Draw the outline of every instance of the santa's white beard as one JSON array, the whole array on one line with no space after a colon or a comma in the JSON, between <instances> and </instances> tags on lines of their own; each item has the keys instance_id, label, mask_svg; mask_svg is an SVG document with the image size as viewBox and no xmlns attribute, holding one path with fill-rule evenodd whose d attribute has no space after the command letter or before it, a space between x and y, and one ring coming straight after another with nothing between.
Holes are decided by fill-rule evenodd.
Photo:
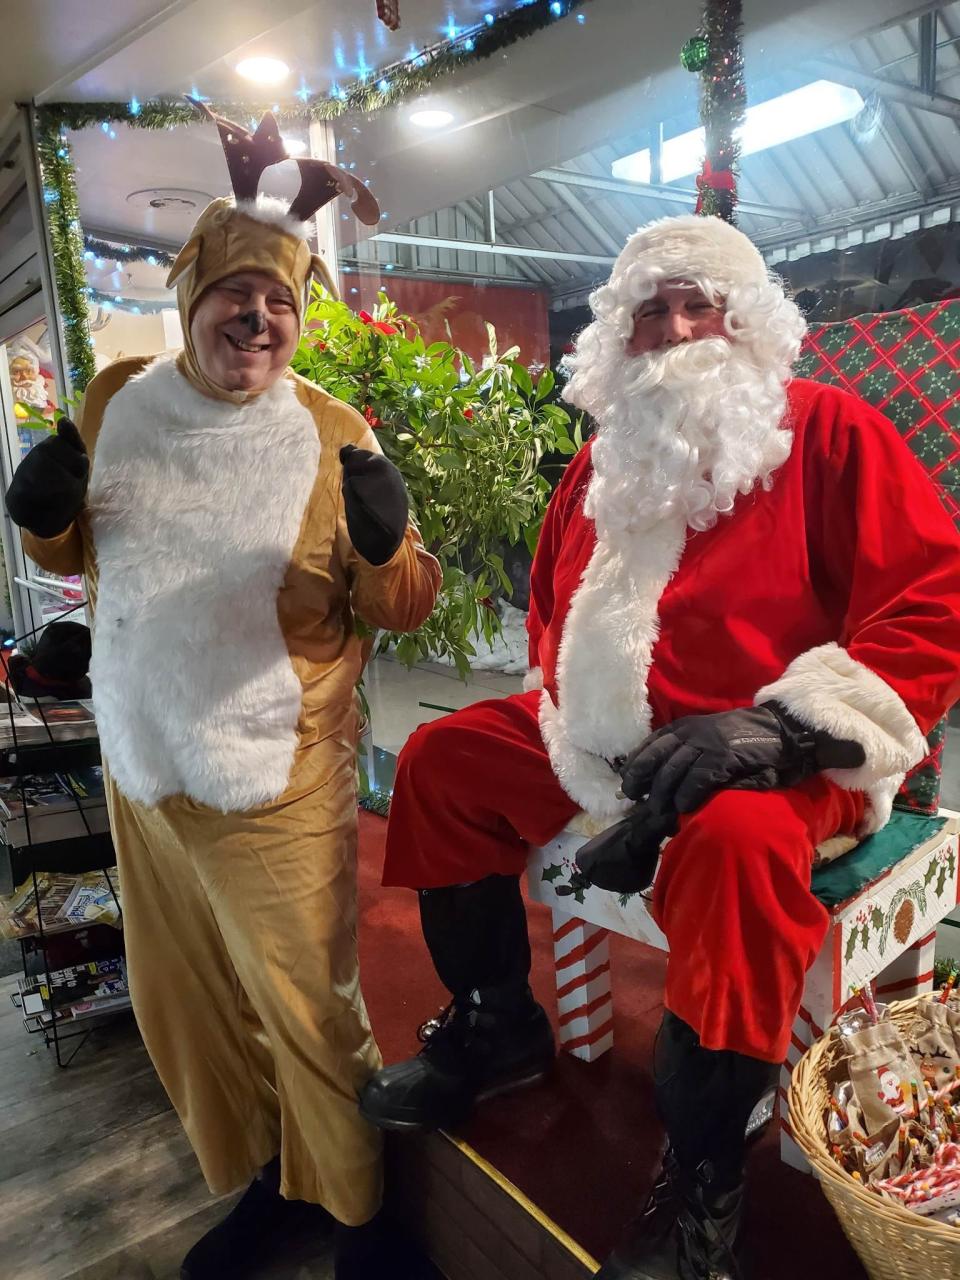
<instances>
[{"instance_id":1,"label":"santa's white beard","mask_svg":"<svg viewBox=\"0 0 960 1280\"><path fill-rule=\"evenodd\" d=\"M582 334L575 355L566 362L573 372L564 397L590 413L599 424L592 455L593 475L585 506L602 541L641 532L666 519L681 516L692 529L703 530L714 526L720 514L731 512L737 495L749 493L758 482L769 487L772 474L789 456L793 434L782 426L790 366L776 362L763 368L734 340L707 338L634 358L625 353L622 339L600 321Z\"/></svg>"}]
</instances>

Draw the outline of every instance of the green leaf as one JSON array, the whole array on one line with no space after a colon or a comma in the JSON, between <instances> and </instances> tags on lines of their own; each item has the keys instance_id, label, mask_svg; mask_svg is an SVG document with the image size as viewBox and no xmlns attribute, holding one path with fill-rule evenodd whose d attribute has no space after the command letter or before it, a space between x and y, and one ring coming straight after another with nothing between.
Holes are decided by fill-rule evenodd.
<instances>
[{"instance_id":1,"label":"green leaf","mask_svg":"<svg viewBox=\"0 0 960 1280\"><path fill-rule=\"evenodd\" d=\"M542 881L552 882L559 878L563 873L563 868L562 864L552 864L542 871Z\"/></svg>"},{"instance_id":2,"label":"green leaf","mask_svg":"<svg viewBox=\"0 0 960 1280\"><path fill-rule=\"evenodd\" d=\"M552 392L555 384L555 377L553 371L548 367L543 370L537 383L536 392L537 401L545 400Z\"/></svg>"},{"instance_id":3,"label":"green leaf","mask_svg":"<svg viewBox=\"0 0 960 1280\"><path fill-rule=\"evenodd\" d=\"M513 372L514 382L527 397L533 396L533 385L532 380L528 371L519 361L512 361L509 366ZM545 410L551 406L544 406Z\"/></svg>"}]
</instances>

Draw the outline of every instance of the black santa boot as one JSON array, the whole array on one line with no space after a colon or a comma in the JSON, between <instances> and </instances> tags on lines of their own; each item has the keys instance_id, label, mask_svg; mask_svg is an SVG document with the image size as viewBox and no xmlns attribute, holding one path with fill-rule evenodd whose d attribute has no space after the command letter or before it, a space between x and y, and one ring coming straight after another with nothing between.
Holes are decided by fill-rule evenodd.
<instances>
[{"instance_id":1,"label":"black santa boot","mask_svg":"<svg viewBox=\"0 0 960 1280\"><path fill-rule=\"evenodd\" d=\"M731 1051L704 1050L694 1029L666 1010L657 1039L654 1070L658 1110L666 1128L668 1144L659 1173L641 1213L598 1273L597 1280L747 1280L740 1230L744 1191L745 1129L753 1109L778 1078L778 1066Z\"/></svg>"},{"instance_id":2,"label":"black santa boot","mask_svg":"<svg viewBox=\"0 0 960 1280\"><path fill-rule=\"evenodd\" d=\"M257 1264L283 1243L291 1232L308 1229L320 1235L331 1235L334 1229L334 1220L321 1206L299 1201L284 1200L280 1195L280 1157L275 1157L260 1172L230 1212L192 1247L181 1264L179 1280L238 1280L252 1273Z\"/></svg>"},{"instance_id":3,"label":"black santa boot","mask_svg":"<svg viewBox=\"0 0 960 1280\"><path fill-rule=\"evenodd\" d=\"M534 999L529 987L530 951L526 918L518 877L494 875L471 884L419 891L423 934L439 977L454 998L439 1018L424 1024L417 1033L425 1046L415 1058L380 1070L367 1085L361 1097L361 1112L374 1126L395 1130L430 1130L453 1126L465 1119L477 1101L542 1078L555 1058L554 1036L545 1012Z\"/></svg>"}]
</instances>

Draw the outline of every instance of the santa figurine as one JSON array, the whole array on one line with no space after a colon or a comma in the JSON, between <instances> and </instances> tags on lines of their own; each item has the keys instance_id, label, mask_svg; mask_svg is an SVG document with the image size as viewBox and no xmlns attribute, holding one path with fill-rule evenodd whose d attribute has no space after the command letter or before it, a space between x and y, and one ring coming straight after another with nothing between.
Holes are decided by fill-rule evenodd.
<instances>
[{"instance_id":1,"label":"santa figurine","mask_svg":"<svg viewBox=\"0 0 960 1280\"><path fill-rule=\"evenodd\" d=\"M362 1112L385 1129L412 1130L456 1126L478 1100L542 1077L555 1054L551 1027L529 987L530 950L519 882L530 848L550 841L580 809L610 829L579 856L583 881L622 892L646 886L666 838L651 908L669 943L663 1018L652 1063L657 1102L667 1137L661 1172L633 1227L599 1273L603 1280L665 1276L716 1280L745 1274L740 1252L746 1121L779 1074L807 971L826 936L827 912L810 891L813 851L830 836L872 833L884 824L903 776L925 755L925 735L960 695L960 539L923 470L889 421L851 394L791 376L805 322L748 238L720 219L683 216L653 222L633 235L590 304L595 318L575 344L565 398L593 415L598 433L571 462L549 506L531 574L529 691L471 707L419 728L400 755L387 841L384 883L418 890L424 938L452 1001L416 1058L382 1070L364 1090Z\"/></svg>"},{"instance_id":2,"label":"santa figurine","mask_svg":"<svg viewBox=\"0 0 960 1280\"><path fill-rule=\"evenodd\" d=\"M87 386L77 426L66 420L20 464L5 499L30 557L52 573L85 575L94 620L90 676L108 783L108 808L122 885L125 944L132 1001L144 1041L215 1195L247 1188L232 1212L189 1249L180 1280L219 1280L246 1275L262 1255L277 1251L297 1224L333 1234L336 1280L406 1273L381 1218L381 1139L357 1112L357 1092L381 1064L358 981L356 938L356 688L366 651L356 621L400 632L417 627L433 609L441 572L409 521L406 487L359 413L290 371L314 277L336 291L328 270L308 243L312 213L341 193L368 224L380 217L375 200L358 178L318 160L300 160L301 187L292 204L257 194L263 169L287 159L275 118L268 114L254 133L216 116L235 195L217 199L203 212L172 267L185 343L180 354L115 361Z\"/></svg>"}]
</instances>

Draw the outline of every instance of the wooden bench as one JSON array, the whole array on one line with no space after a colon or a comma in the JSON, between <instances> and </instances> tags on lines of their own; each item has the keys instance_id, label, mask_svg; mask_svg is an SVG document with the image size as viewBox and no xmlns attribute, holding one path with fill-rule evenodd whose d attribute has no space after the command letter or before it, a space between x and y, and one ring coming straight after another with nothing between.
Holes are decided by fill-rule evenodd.
<instances>
[{"instance_id":1,"label":"wooden bench","mask_svg":"<svg viewBox=\"0 0 960 1280\"><path fill-rule=\"evenodd\" d=\"M958 866L960 815L943 809L936 817L896 811L885 829L812 875L812 889L831 915L824 945L809 972L780 1081L781 1151L784 1161L803 1169L806 1163L790 1136L785 1100L791 1069L808 1046L825 1031L859 985L875 981L878 999L902 999L931 990L936 927L960 902ZM651 917L646 899L640 895L622 896L595 888L560 897L556 890L569 882L576 851L597 829L581 814L549 844L532 850L528 868L529 895L553 912L555 967L563 1049L590 1062L613 1047L612 999L608 933L618 933L667 951L666 939Z\"/></svg>"}]
</instances>

